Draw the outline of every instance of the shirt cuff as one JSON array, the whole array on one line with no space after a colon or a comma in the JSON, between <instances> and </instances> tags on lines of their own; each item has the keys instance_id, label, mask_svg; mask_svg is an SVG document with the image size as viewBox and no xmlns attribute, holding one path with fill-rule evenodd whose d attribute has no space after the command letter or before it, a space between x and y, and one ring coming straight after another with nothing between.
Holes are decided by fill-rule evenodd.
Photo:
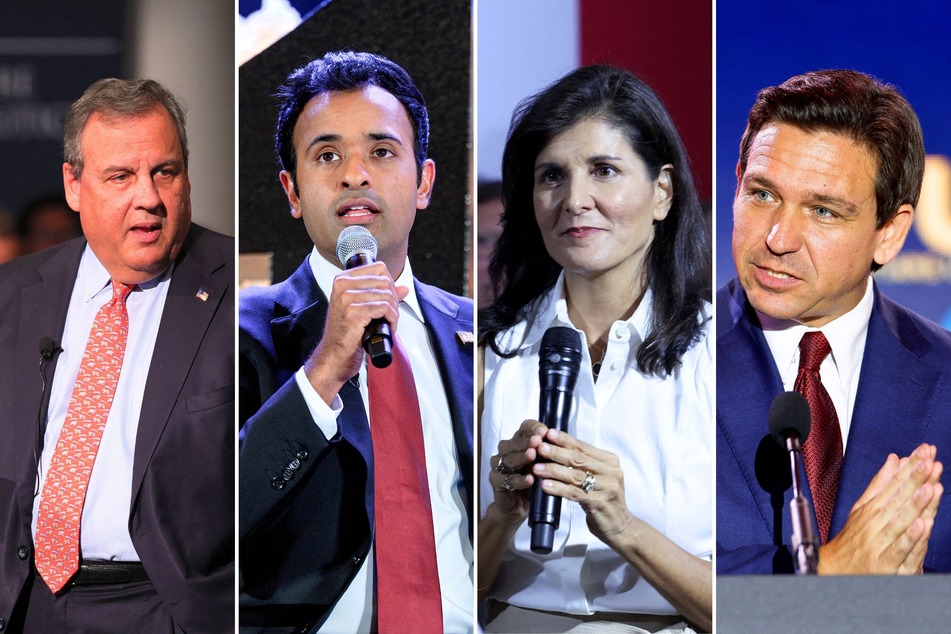
<instances>
[{"instance_id":1,"label":"shirt cuff","mask_svg":"<svg viewBox=\"0 0 951 634\"><path fill-rule=\"evenodd\" d=\"M343 410L343 403L338 394L334 396L333 402L329 406L320 396L307 377L302 366L294 375L295 380L313 419L327 440L334 439L338 431L337 418Z\"/></svg>"}]
</instances>

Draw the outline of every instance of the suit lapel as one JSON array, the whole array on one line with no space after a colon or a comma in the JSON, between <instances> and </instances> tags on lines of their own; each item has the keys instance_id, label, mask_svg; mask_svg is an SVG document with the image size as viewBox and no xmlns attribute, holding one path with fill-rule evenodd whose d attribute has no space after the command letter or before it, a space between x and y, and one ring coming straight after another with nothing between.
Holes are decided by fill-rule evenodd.
<instances>
[{"instance_id":1,"label":"suit lapel","mask_svg":"<svg viewBox=\"0 0 951 634\"><path fill-rule=\"evenodd\" d=\"M773 399L783 391L782 382L762 332L756 324L755 317L738 284L734 280L730 295L719 295L718 300L726 298L729 303L727 310L719 313L730 317L725 323L718 324L717 351L717 424L727 446L718 448L718 461L727 455L735 461L770 533L775 533L774 511L770 496L762 487L757 476L756 460L761 442L768 433L768 412ZM730 483L734 487L743 485Z\"/></svg>"},{"instance_id":2,"label":"suit lapel","mask_svg":"<svg viewBox=\"0 0 951 634\"><path fill-rule=\"evenodd\" d=\"M178 401L188 373L194 362L206 331L232 281L225 262L212 248L202 248L200 241L201 231L193 226L180 256L173 270L153 353L145 389L137 433L133 468L132 499L136 499L149 462L174 407ZM207 294L205 301L198 297L199 290Z\"/></svg>"},{"instance_id":3,"label":"suit lapel","mask_svg":"<svg viewBox=\"0 0 951 634\"><path fill-rule=\"evenodd\" d=\"M46 365L46 390L42 392L42 380L39 375L39 341L47 336L57 344L61 345L71 295L82 254L86 244L82 239L69 243L37 268L38 281L21 289L20 312L17 328L17 351L13 359L20 360L23 369L16 373L15 401L12 405L12 411L24 413L35 423L30 425L30 444L35 442L33 436L34 424L40 424L40 438L45 430L51 387L59 354ZM31 513L35 472L19 481L23 489L18 497L27 518ZM42 446L36 446L37 456L42 450ZM31 461L30 470L35 469Z\"/></svg>"},{"instance_id":4,"label":"suit lapel","mask_svg":"<svg viewBox=\"0 0 951 634\"><path fill-rule=\"evenodd\" d=\"M888 299L881 295L876 286L874 307L870 320L858 386L833 517L832 533L841 530L852 506L884 463L888 453L893 452L901 457L909 455L925 437L925 431L934 411L937 389L945 375L920 362L919 358L931 348L931 344L910 319Z\"/></svg>"},{"instance_id":5,"label":"suit lapel","mask_svg":"<svg viewBox=\"0 0 951 634\"><path fill-rule=\"evenodd\" d=\"M468 508L473 509L474 493L471 468L465 466L473 464L472 440L473 436L472 414L473 388L471 379L473 370L473 342L465 343L458 333L463 332L471 333L473 328L472 315L460 315L458 306L446 300L424 284L416 281L416 292L434 350L436 359L447 394L460 467L468 497ZM472 521L470 516L470 531Z\"/></svg>"},{"instance_id":6,"label":"suit lapel","mask_svg":"<svg viewBox=\"0 0 951 634\"><path fill-rule=\"evenodd\" d=\"M303 263L281 286L281 290L275 298L275 316L271 323L271 328L277 360L277 367L283 369L293 368L292 373L301 366L308 356L312 353L320 339L326 317L328 301L326 296L318 286L311 271L309 263L306 258ZM280 385L290 378L290 374L277 378L277 384Z\"/></svg>"}]
</instances>

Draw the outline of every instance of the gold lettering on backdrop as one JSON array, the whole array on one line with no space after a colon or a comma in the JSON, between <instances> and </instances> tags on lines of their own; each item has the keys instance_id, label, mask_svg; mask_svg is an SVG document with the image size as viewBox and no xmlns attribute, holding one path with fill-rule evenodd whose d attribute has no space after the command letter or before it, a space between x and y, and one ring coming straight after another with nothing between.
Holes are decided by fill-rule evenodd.
<instances>
[{"instance_id":1,"label":"gold lettering on backdrop","mask_svg":"<svg viewBox=\"0 0 951 634\"><path fill-rule=\"evenodd\" d=\"M923 244L933 251L951 257L951 163L946 156L927 156L921 195L916 211L917 215L915 223L916 230Z\"/></svg>"}]
</instances>

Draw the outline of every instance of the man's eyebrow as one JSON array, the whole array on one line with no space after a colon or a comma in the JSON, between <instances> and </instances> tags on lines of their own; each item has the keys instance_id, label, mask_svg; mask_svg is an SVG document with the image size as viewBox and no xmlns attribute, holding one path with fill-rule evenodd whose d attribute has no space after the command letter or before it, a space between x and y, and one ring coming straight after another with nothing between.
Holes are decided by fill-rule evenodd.
<instances>
[{"instance_id":1,"label":"man's eyebrow","mask_svg":"<svg viewBox=\"0 0 951 634\"><path fill-rule=\"evenodd\" d=\"M366 136L368 140L377 141L392 141L402 147L403 143L400 138L392 134L380 132L369 132Z\"/></svg>"},{"instance_id":2,"label":"man's eyebrow","mask_svg":"<svg viewBox=\"0 0 951 634\"><path fill-rule=\"evenodd\" d=\"M811 192L809 199L824 206L828 205L845 215L852 216L858 215L860 211L857 205L849 200L816 192Z\"/></svg>"},{"instance_id":3,"label":"man's eyebrow","mask_svg":"<svg viewBox=\"0 0 951 634\"><path fill-rule=\"evenodd\" d=\"M767 177L753 174L752 176L748 170L742 178L742 184L750 186L756 186L768 189L777 189L776 184Z\"/></svg>"},{"instance_id":4,"label":"man's eyebrow","mask_svg":"<svg viewBox=\"0 0 951 634\"><path fill-rule=\"evenodd\" d=\"M833 207L845 215L854 216L860 213L858 206L852 201L839 197L813 191L814 192L808 192L805 198L809 201L819 205ZM743 179L744 185L748 186L761 187L765 189L775 190L778 189L775 183L767 177L755 174L751 175L747 172Z\"/></svg>"},{"instance_id":5,"label":"man's eyebrow","mask_svg":"<svg viewBox=\"0 0 951 634\"><path fill-rule=\"evenodd\" d=\"M341 136L338 134L322 134L314 137L308 145L305 151L308 151L314 146L321 143L332 143L341 141Z\"/></svg>"},{"instance_id":6,"label":"man's eyebrow","mask_svg":"<svg viewBox=\"0 0 951 634\"><path fill-rule=\"evenodd\" d=\"M150 169L151 172L155 172L168 167L179 169L183 168L183 161L175 158L169 158L158 163ZM126 172L135 172L137 169L129 165L115 164L117 165L108 165L101 171L106 174L110 174Z\"/></svg>"},{"instance_id":7,"label":"man's eyebrow","mask_svg":"<svg viewBox=\"0 0 951 634\"><path fill-rule=\"evenodd\" d=\"M309 151L313 146L323 143L333 143L340 142L342 138L341 134L331 133L318 135L313 138L307 147L305 151ZM379 141L391 141L402 147L403 143L401 139L393 134L382 132L370 132L365 135L367 140L378 142Z\"/></svg>"}]
</instances>

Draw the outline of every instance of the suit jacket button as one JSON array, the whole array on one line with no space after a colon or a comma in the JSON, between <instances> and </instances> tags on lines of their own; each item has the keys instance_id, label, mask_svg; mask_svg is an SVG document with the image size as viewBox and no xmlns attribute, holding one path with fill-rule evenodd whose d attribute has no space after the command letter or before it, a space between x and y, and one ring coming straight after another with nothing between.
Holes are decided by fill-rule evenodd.
<instances>
[{"instance_id":1,"label":"suit jacket button","mask_svg":"<svg viewBox=\"0 0 951 634\"><path fill-rule=\"evenodd\" d=\"M282 471L281 476L283 480L288 481L292 480L295 476L295 472L290 468L286 468Z\"/></svg>"},{"instance_id":2,"label":"suit jacket button","mask_svg":"<svg viewBox=\"0 0 951 634\"><path fill-rule=\"evenodd\" d=\"M361 556L356 555L352 557L351 563L352 567L357 567L361 564L362 560Z\"/></svg>"},{"instance_id":3,"label":"suit jacket button","mask_svg":"<svg viewBox=\"0 0 951 634\"><path fill-rule=\"evenodd\" d=\"M278 490L282 490L286 484L286 480L276 475L271 481L271 485L273 489Z\"/></svg>"},{"instance_id":4,"label":"suit jacket button","mask_svg":"<svg viewBox=\"0 0 951 634\"><path fill-rule=\"evenodd\" d=\"M301 461L299 459L295 458L288 462L287 468L288 468L295 471L299 469L301 465Z\"/></svg>"},{"instance_id":5,"label":"suit jacket button","mask_svg":"<svg viewBox=\"0 0 951 634\"><path fill-rule=\"evenodd\" d=\"M295 453L295 457L302 461L306 461L309 456L308 450L301 448Z\"/></svg>"},{"instance_id":6,"label":"suit jacket button","mask_svg":"<svg viewBox=\"0 0 951 634\"><path fill-rule=\"evenodd\" d=\"M19 546L17 553L20 560L25 560L29 558L30 552L28 547L24 546Z\"/></svg>"},{"instance_id":7,"label":"suit jacket button","mask_svg":"<svg viewBox=\"0 0 951 634\"><path fill-rule=\"evenodd\" d=\"M0 631L4 631L5 629L5 621L1 616L0 618Z\"/></svg>"}]
</instances>

